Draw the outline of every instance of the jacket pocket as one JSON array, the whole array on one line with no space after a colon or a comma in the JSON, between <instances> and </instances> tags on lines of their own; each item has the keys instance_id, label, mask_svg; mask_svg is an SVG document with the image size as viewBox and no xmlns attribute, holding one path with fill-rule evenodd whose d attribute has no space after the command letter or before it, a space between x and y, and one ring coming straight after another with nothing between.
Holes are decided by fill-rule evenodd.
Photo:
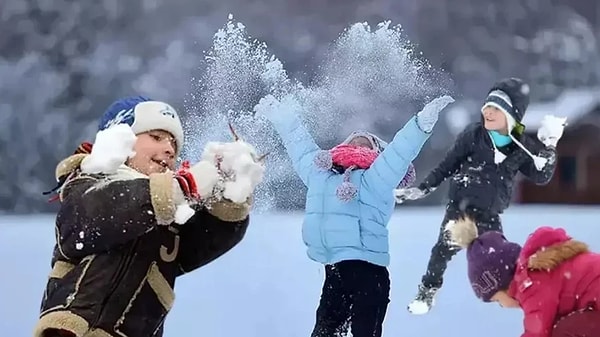
<instances>
[{"instance_id":1,"label":"jacket pocket","mask_svg":"<svg viewBox=\"0 0 600 337\"><path fill-rule=\"evenodd\" d=\"M94 260L95 255L91 255L84 258L76 265L61 261L57 261L49 275L49 279L47 285L42 302L40 317L48 312L59 309L67 309L79 294L81 282L85 277L90 266Z\"/></svg>"},{"instance_id":2,"label":"jacket pocket","mask_svg":"<svg viewBox=\"0 0 600 337\"><path fill-rule=\"evenodd\" d=\"M130 336L154 336L160 329L168 313L172 307L174 300L174 293L172 288L159 269L155 261L153 262L144 278L140 283L121 316L117 321L115 325L115 331L121 335Z\"/></svg>"},{"instance_id":3,"label":"jacket pocket","mask_svg":"<svg viewBox=\"0 0 600 337\"><path fill-rule=\"evenodd\" d=\"M40 312L44 312L48 307L49 303L49 299L53 298L54 295L58 288L61 286L62 280L67 274L75 268L75 265L67 262L61 261L56 261L48 277L46 288L44 292L40 308Z\"/></svg>"}]
</instances>

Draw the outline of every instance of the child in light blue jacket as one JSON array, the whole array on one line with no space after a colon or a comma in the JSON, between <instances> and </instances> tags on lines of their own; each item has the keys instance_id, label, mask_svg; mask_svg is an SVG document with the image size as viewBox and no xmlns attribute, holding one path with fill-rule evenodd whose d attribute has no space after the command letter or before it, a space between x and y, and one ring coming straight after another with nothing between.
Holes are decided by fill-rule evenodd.
<instances>
[{"instance_id":1,"label":"child in light blue jacket","mask_svg":"<svg viewBox=\"0 0 600 337\"><path fill-rule=\"evenodd\" d=\"M328 151L321 150L301 122L299 117L302 107L293 95L288 95L279 100L269 94L255 107L256 115L268 118L280 136L293 164L294 169L308 188L302 236L310 258L325 265L325 280L312 337L327 337L343 335L351 328L354 337L379 337L382 333L382 327L389 300L390 282L387 267L390 261L387 225L393 213L395 204L394 191L403 181L415 175L411 163L417 156L428 139L442 109L454 101L450 96L443 96L435 99L405 125L388 145L375 136L367 132L354 132L341 144ZM405 182L408 186L412 181Z\"/></svg>"},{"instance_id":2,"label":"child in light blue jacket","mask_svg":"<svg viewBox=\"0 0 600 337\"><path fill-rule=\"evenodd\" d=\"M389 243L387 226L395 207L394 189L403 181L414 160L429 137L440 111L455 100L448 96L438 97L428 104L399 131L389 145L368 132L354 132L343 143L328 151L321 150L301 122L299 114L303 106L292 96L288 95L279 100L272 96L264 97L255 109L257 116L264 116L270 121L282 139L295 170L308 188L302 234L310 258L325 265L326 275L312 337L327 337L346 334L350 327L354 337L381 336L383 323L389 300Z\"/></svg>"}]
</instances>

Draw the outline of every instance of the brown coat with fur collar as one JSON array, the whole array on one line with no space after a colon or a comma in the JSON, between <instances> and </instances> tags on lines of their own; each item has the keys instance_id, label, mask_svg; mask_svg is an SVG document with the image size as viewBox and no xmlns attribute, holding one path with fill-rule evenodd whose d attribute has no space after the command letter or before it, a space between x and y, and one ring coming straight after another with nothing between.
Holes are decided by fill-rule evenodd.
<instances>
[{"instance_id":1,"label":"brown coat with fur collar","mask_svg":"<svg viewBox=\"0 0 600 337\"><path fill-rule=\"evenodd\" d=\"M56 244L52 261L52 268L42 302L40 318L34 330L34 337L42 337L50 329L68 330L78 337L140 337L161 336L165 317L173 305L174 297L173 289L176 277L211 262L228 251L242 240L249 222L249 204L221 203L210 209L198 209L193 217L182 225L174 224L175 206L173 202L173 180L170 173L152 175L148 178L109 179L105 176L76 175L65 184L61 193L61 206L56 219ZM65 160L57 167L57 178L79 166L83 155L76 155Z\"/></svg>"}]
</instances>

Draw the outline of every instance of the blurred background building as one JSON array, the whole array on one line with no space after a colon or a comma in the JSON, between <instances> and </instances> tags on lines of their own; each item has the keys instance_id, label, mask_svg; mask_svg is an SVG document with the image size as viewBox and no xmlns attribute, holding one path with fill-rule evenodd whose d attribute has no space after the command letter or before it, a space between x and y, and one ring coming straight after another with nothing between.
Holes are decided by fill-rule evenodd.
<instances>
[{"instance_id":1,"label":"blurred background building","mask_svg":"<svg viewBox=\"0 0 600 337\"><path fill-rule=\"evenodd\" d=\"M303 81L310 81L329 44L350 24L364 21L374 24L386 20L402 24L407 35L433 66L445 70L450 76L457 103L446 113L439 128L416 162L420 179L433 167L465 124L478 118L481 102L492 82L502 77L517 76L529 81L532 89L532 102L524 122L533 135L545 113L569 116L569 124L559 145L560 157L556 176L548 186L540 187L521 180L515 192L515 200L524 203L600 204L600 180L596 174L600 168L600 48L600 2L593 0L292 0L285 1L261 0L188 1L184 0L101 0L88 2L74 1L4 0L0 5L0 197L0 212L11 213L49 212L57 209L40 193L54 186L54 166L83 140L93 140L98 116L114 99L124 95L141 93L168 101L185 113L184 103L192 90L192 79L203 75L203 52L210 48L214 33L224 25L229 12L245 24L253 37L266 42L270 50L282 60L290 75ZM385 139L391 139L398 126L383 122L377 130ZM434 195L416 204L440 204L445 196L445 188L440 188ZM335 134L317 140L324 145L333 145L342 135ZM298 181L291 179L286 186L291 191L297 189ZM302 205L300 201L277 206L296 208Z\"/></svg>"}]
</instances>

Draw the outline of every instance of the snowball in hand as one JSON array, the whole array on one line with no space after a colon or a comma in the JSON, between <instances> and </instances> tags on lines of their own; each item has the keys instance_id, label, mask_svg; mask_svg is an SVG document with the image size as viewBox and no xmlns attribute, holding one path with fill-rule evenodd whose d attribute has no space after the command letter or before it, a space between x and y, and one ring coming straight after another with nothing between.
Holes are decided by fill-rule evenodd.
<instances>
[{"instance_id":1,"label":"snowball in hand","mask_svg":"<svg viewBox=\"0 0 600 337\"><path fill-rule=\"evenodd\" d=\"M111 174L116 172L119 167L125 163L127 159L134 156L133 148L137 138L129 125L125 124L117 124L106 129L99 131L96 135L95 141L93 145L91 153L81 162L81 172L90 174L99 173Z\"/></svg>"},{"instance_id":2,"label":"snowball in hand","mask_svg":"<svg viewBox=\"0 0 600 337\"><path fill-rule=\"evenodd\" d=\"M212 191L215 186L219 184L221 174L224 181L221 187L223 188L223 197L237 203L245 202L252 193L258 184L262 181L264 174L264 166L257 159L257 155L253 146L243 141L236 141L227 143L215 142L211 142L206 145L202 155L202 161L194 166L193 171L194 175L198 174L198 179L199 191L202 196L202 189L210 190L212 196ZM198 171L195 170L197 165L200 165Z\"/></svg>"},{"instance_id":3,"label":"snowball in hand","mask_svg":"<svg viewBox=\"0 0 600 337\"><path fill-rule=\"evenodd\" d=\"M212 196L214 191L215 186L218 184L220 177L219 172L214 161L210 160L203 159L191 167L190 170L195 179L197 187L198 192L201 198L204 198Z\"/></svg>"}]
</instances>

